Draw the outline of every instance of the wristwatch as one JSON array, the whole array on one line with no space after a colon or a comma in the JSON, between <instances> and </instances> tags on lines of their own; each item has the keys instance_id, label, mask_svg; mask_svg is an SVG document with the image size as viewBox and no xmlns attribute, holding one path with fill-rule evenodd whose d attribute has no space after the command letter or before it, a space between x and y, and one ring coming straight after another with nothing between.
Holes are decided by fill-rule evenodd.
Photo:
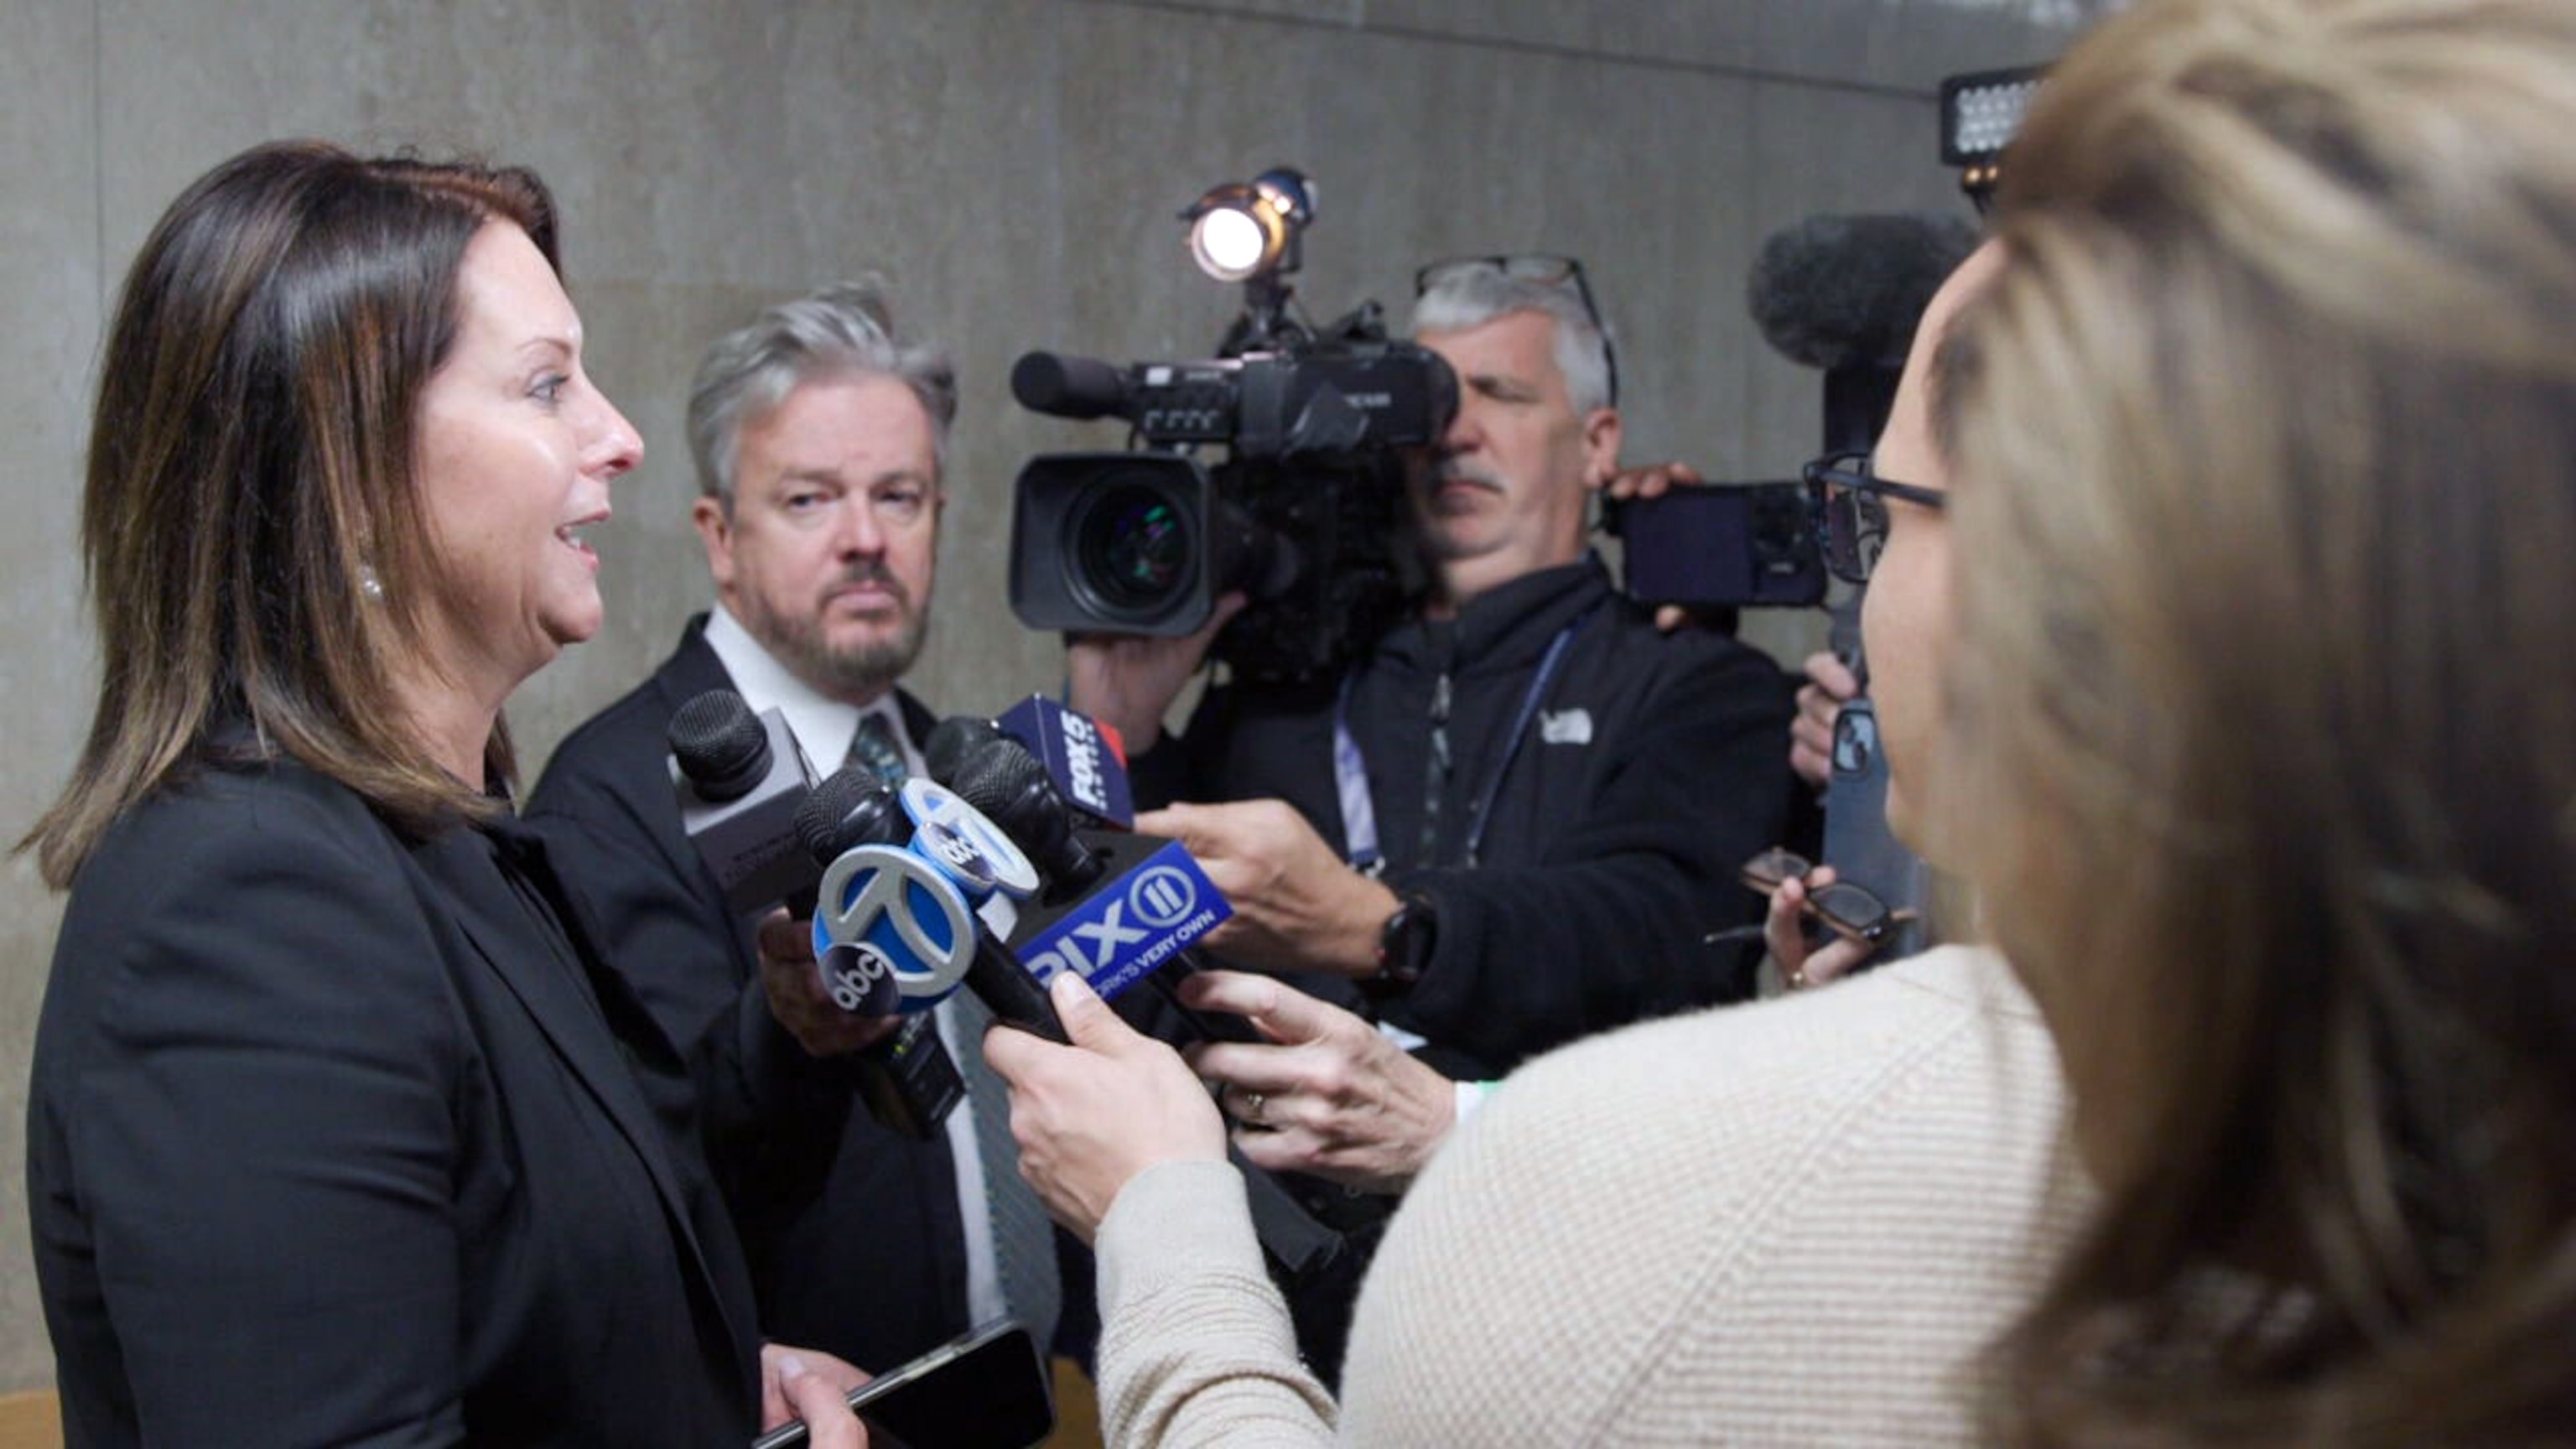
<instances>
[{"instance_id":1,"label":"wristwatch","mask_svg":"<svg viewBox=\"0 0 2576 1449\"><path fill-rule=\"evenodd\" d=\"M1422 977L1437 943L1437 913L1431 898L1417 894L1400 897L1398 906L1381 928L1376 971L1358 982L1363 993L1374 1001L1392 998L1408 992Z\"/></svg>"}]
</instances>

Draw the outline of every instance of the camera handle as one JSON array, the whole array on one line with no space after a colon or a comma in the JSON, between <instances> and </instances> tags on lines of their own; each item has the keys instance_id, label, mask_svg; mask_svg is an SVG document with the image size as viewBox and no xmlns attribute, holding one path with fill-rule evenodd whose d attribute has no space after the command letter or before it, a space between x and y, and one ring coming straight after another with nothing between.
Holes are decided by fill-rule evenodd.
<instances>
[{"instance_id":1,"label":"camera handle","mask_svg":"<svg viewBox=\"0 0 2576 1449\"><path fill-rule=\"evenodd\" d=\"M1872 965L1912 954L1924 946L1921 915L1929 889L1925 865L1894 837L1886 816L1888 777L1873 705L1867 694L1867 672L1858 623L1865 586L1858 586L1830 608L1830 647L1860 682L1860 693L1838 712L1832 745L1830 783L1824 798L1823 862L1833 866L1841 879L1865 888L1891 906L1914 914L1882 943Z\"/></svg>"},{"instance_id":2,"label":"camera handle","mask_svg":"<svg viewBox=\"0 0 2576 1449\"><path fill-rule=\"evenodd\" d=\"M1865 695L1868 688L1868 673L1860 625L1861 607L1866 585L1848 588L1843 598L1828 606L1829 626L1829 647L1833 655L1854 675L1859 693Z\"/></svg>"}]
</instances>

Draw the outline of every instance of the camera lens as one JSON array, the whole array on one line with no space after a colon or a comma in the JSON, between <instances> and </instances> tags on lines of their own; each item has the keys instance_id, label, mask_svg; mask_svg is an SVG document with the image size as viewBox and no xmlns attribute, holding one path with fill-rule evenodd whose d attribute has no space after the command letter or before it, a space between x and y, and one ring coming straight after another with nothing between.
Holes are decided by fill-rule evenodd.
<instances>
[{"instance_id":1,"label":"camera lens","mask_svg":"<svg viewBox=\"0 0 2576 1449\"><path fill-rule=\"evenodd\" d=\"M1102 613L1126 621L1143 621L1169 609L1185 595L1192 575L1193 543L1185 514L1166 488L1129 480L1112 479L1093 490L1077 507L1069 528L1070 571L1079 591Z\"/></svg>"}]
</instances>

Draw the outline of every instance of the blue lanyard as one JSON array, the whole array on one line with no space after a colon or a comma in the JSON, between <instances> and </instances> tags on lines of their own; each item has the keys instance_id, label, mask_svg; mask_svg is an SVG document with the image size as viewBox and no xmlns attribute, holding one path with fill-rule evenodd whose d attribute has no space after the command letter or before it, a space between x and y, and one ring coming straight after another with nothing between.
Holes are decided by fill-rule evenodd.
<instances>
[{"instance_id":1,"label":"blue lanyard","mask_svg":"<svg viewBox=\"0 0 2576 1449\"><path fill-rule=\"evenodd\" d=\"M1335 774L1350 865L1373 878L1384 869L1366 762L1348 724L1349 706L1360 671L1355 668L1344 678L1335 707L1333 749ZM1479 863L1481 842L1501 786L1531 722L1559 670L1571 642L1598 608L1598 603L1571 621L1555 636L1523 696L1497 762L1478 799L1466 844L1465 864L1472 868Z\"/></svg>"}]
</instances>

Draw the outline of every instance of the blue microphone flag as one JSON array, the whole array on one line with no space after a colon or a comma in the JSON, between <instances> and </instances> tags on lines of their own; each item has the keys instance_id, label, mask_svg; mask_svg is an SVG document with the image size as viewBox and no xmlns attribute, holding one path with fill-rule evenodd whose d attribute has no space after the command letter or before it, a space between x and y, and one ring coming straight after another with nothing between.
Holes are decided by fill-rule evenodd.
<instances>
[{"instance_id":1,"label":"blue microphone flag","mask_svg":"<svg viewBox=\"0 0 2576 1449\"><path fill-rule=\"evenodd\" d=\"M996 726L1025 746L1042 764L1070 806L1115 829L1132 829L1134 814L1132 794L1125 767L1111 751L1098 726L1088 716L1067 709L1041 694L1034 694L995 720Z\"/></svg>"},{"instance_id":2,"label":"blue microphone flag","mask_svg":"<svg viewBox=\"0 0 2576 1449\"><path fill-rule=\"evenodd\" d=\"M1063 970L1077 970L1104 1000L1114 999L1233 914L1231 906L1179 842L1167 841L1134 867L1031 937L1020 950L1021 961L1041 984Z\"/></svg>"}]
</instances>

